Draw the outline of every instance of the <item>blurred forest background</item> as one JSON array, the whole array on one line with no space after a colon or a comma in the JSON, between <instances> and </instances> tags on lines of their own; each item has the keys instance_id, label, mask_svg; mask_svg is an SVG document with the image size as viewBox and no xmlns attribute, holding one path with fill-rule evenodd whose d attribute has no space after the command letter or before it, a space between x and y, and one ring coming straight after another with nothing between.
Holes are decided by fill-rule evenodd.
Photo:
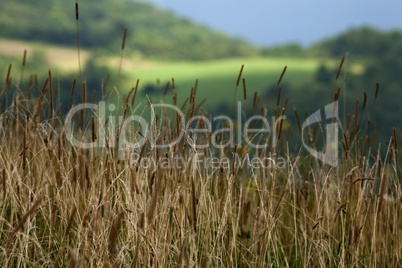
<instances>
[{"instance_id":1,"label":"blurred forest background","mask_svg":"<svg viewBox=\"0 0 402 268\"><path fill-rule=\"evenodd\" d=\"M247 85L247 102L243 107L251 111L255 91L260 97L260 105L265 104L273 93L277 90L276 83L285 65L287 70L281 84L282 103L289 96L289 107L295 107L306 115L320 109L333 100L333 95L340 86L342 106L340 115L344 116L344 110L353 114L357 97L360 110L367 98L367 119L377 123L379 142L385 143L392 134L392 127L396 127L400 134L402 130L402 111L400 103L402 96L402 32L397 30L386 32L369 27L355 28L307 47L295 43L274 47L262 47L194 23L147 3L131 1L88 0L79 2L79 31L81 51L82 77L87 83L93 101L99 101L105 92L118 91L121 96L127 94L140 78L139 98L145 103L146 94L155 99L164 98L165 102L171 102L171 94L163 96L166 84L174 76L179 97L179 104L183 102L198 78L197 103L207 98L203 108L211 114L225 113L230 114L237 78L241 65L245 65L243 75ZM69 99L73 79L79 77L77 49L77 27L75 15L75 3L71 1L51 0L32 1L24 0L1 0L0 5L0 82L4 85L8 67L12 65L13 84L23 91L28 87L30 74L36 74L39 81L44 81L50 67L57 78L57 95L60 100ZM117 83L123 32L126 26L128 30L120 79L117 89L112 88ZM335 80L341 58L347 56L339 79ZM294 114L287 114L290 123L296 131ZM27 50L26 65L22 66L23 50ZM62 102L61 112L66 113L69 104ZM237 100L243 99L241 86L237 91ZM378 82L379 88L378 98L374 98ZM276 99L271 102L273 111L276 107ZM35 95L40 91L31 90L30 94Z\"/></svg>"}]
</instances>

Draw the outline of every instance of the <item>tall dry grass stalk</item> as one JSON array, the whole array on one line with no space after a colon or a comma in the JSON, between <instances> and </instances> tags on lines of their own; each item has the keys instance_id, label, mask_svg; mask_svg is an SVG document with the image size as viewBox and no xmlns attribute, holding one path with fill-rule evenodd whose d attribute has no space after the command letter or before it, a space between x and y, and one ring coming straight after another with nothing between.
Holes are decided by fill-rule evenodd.
<instances>
[{"instance_id":1,"label":"tall dry grass stalk","mask_svg":"<svg viewBox=\"0 0 402 268\"><path fill-rule=\"evenodd\" d=\"M5 88L3 89L9 89L11 85L11 77L10 73L11 75L12 64L9 64L7 71L7 73L5 81Z\"/></svg>"},{"instance_id":2,"label":"tall dry grass stalk","mask_svg":"<svg viewBox=\"0 0 402 268\"><path fill-rule=\"evenodd\" d=\"M78 1L76 0L75 7L76 28L76 34L77 48L78 64L80 83L81 84L83 80L82 77L81 60L80 42L79 25L79 8Z\"/></svg>"},{"instance_id":3,"label":"tall dry grass stalk","mask_svg":"<svg viewBox=\"0 0 402 268\"><path fill-rule=\"evenodd\" d=\"M119 85L121 74L121 70L123 62L123 55L125 47L126 40L127 34L127 27L124 28L122 43L121 50L121 51L119 67L118 73L118 77L117 84Z\"/></svg>"},{"instance_id":4,"label":"tall dry grass stalk","mask_svg":"<svg viewBox=\"0 0 402 268\"><path fill-rule=\"evenodd\" d=\"M237 93L237 89L239 85L241 77L243 72L244 66L244 64L242 64L242 65L239 72L236 83L235 91L233 96L232 109L232 116L234 115L234 111L236 99Z\"/></svg>"},{"instance_id":5,"label":"tall dry grass stalk","mask_svg":"<svg viewBox=\"0 0 402 268\"><path fill-rule=\"evenodd\" d=\"M339 80L338 79L340 75L340 73L342 69L345 59L345 56L343 56L338 69L335 80Z\"/></svg>"},{"instance_id":6,"label":"tall dry grass stalk","mask_svg":"<svg viewBox=\"0 0 402 268\"><path fill-rule=\"evenodd\" d=\"M244 100L248 99L247 98L247 94L246 85L245 78L242 79L243 85L243 90Z\"/></svg>"},{"instance_id":7,"label":"tall dry grass stalk","mask_svg":"<svg viewBox=\"0 0 402 268\"><path fill-rule=\"evenodd\" d=\"M53 115L54 105L53 100L54 102L53 97L53 85L52 80L51 71L50 68L48 73L49 75L48 80L49 86L49 90L50 106L50 119L53 120Z\"/></svg>"},{"instance_id":8,"label":"tall dry grass stalk","mask_svg":"<svg viewBox=\"0 0 402 268\"><path fill-rule=\"evenodd\" d=\"M24 73L26 62L27 50L25 49L23 53L22 66L20 79L19 84L20 82L20 87L23 85L21 84L24 78Z\"/></svg>"}]
</instances>

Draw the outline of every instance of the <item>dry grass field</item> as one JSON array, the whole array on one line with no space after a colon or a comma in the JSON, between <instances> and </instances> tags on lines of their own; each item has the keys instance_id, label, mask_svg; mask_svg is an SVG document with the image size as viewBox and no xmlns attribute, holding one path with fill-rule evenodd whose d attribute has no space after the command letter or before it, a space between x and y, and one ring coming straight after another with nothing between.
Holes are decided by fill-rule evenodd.
<instances>
[{"instance_id":1,"label":"dry grass field","mask_svg":"<svg viewBox=\"0 0 402 268\"><path fill-rule=\"evenodd\" d=\"M274 114L266 115L267 105L247 91L241 71L236 82L237 99L247 99L255 115L261 114L267 117L294 114L299 128L290 129L280 118L274 125L276 130L264 136L244 134L241 139L263 142L267 148L255 148L244 142L240 145L212 146L214 142L221 145L231 141L227 133L206 131L206 109L196 101L197 91L196 86L187 94L175 90L175 85L167 93L178 110L173 114L162 109L154 116L148 117L148 132L144 132L140 123L133 115L141 116L149 111L151 105L138 109L138 85L128 93L117 84L112 85L101 99L117 101L108 105L105 113L100 109L101 103L94 104L93 110L81 110L72 117L61 113L61 104L70 103L70 109L89 100L86 84L78 77L72 83L71 100L60 97L60 88L50 69L45 81L33 81L32 76L23 75L25 61L24 57L21 73L9 67L0 91L0 266L5 267L295 267L402 267L402 196L400 155L396 128L389 130L389 141L380 148L375 143L376 135L362 118L367 112L370 116L379 90L357 102L354 113L341 115L332 122L339 125L338 156L339 164L333 167L309 155L301 143L296 153L289 149L289 138L303 135L310 148L320 150L325 126L318 124L303 130L301 113L295 108L287 106L288 100L275 90L270 104ZM140 146L129 150L120 146L122 139L133 143L143 141ZM328 100L342 101L339 91L328 93ZM157 147L182 135L181 141L164 148ZM238 128L242 123L235 121L220 126ZM72 139L79 143L94 144L92 148L81 148ZM62 52L56 51L46 54L53 59ZM224 95L231 105L234 95ZM210 91L208 98L213 100L217 93ZM78 4L76 4L76 17L78 30ZM122 98L107 98L116 93ZM314 69L317 64L313 62L307 68ZM69 58L76 60L76 55L67 54ZM181 112L185 121L178 120ZM121 56L124 49L125 31ZM152 104L161 103L154 99Z\"/></svg>"},{"instance_id":2,"label":"dry grass field","mask_svg":"<svg viewBox=\"0 0 402 268\"><path fill-rule=\"evenodd\" d=\"M138 157L134 160L122 157L116 146L85 149L70 144L65 119L59 112L50 70L49 78L39 83L37 98L27 98L27 90L11 83L12 73L6 75L6 82L2 90L2 104L13 93L12 101L1 107L0 126L0 264L4 267L57 267L61 266L82 267L129 267L136 266L159 267L182 266L191 267L400 267L402 255L401 209L402 195L397 135L391 130L386 156L370 146L376 133L364 133L358 119L365 104L352 115L346 123L339 121L341 132L339 159L341 163L336 167L331 167L308 155L301 146L298 154L292 155L288 149L288 133L277 133L277 145L264 149L253 149L247 146L197 149L185 140L166 149L151 146L150 135L141 147L132 150ZM97 142L102 138L97 131L102 123L107 128L106 144L117 144L121 134L122 124L111 124L113 117L103 122L100 113L89 113L75 117L74 137L80 141ZM184 127L175 117L161 112L158 132L151 132L157 142L177 136ZM124 109L123 120L136 112L135 88L120 104ZM204 111L195 109L195 89L189 97L189 109L183 109L187 121ZM135 142L146 136L134 125L124 130L125 138ZM276 164L257 169L250 161L243 161L247 155L267 159ZM206 167L197 159L201 156L229 159L213 167ZM142 165L144 159L160 159L162 157L171 164L178 158L184 161L170 165L160 161L148 166ZM77 84L72 95L80 94L86 102L86 88ZM315 128L308 132L311 148L320 132ZM195 140L207 142L210 135L196 134ZM289 109L278 97L278 111ZM193 123L193 129L203 129L202 121ZM277 165L280 156L285 159L286 165ZM295 129L293 135L301 135Z\"/></svg>"}]
</instances>

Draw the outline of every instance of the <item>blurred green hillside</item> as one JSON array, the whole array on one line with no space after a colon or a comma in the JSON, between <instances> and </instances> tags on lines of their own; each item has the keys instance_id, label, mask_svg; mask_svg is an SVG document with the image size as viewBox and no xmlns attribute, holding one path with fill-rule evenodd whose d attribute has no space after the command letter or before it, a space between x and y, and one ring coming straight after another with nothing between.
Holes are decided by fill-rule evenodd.
<instances>
[{"instance_id":1,"label":"blurred green hillside","mask_svg":"<svg viewBox=\"0 0 402 268\"><path fill-rule=\"evenodd\" d=\"M79 2L79 15L80 43L83 48L100 50L104 53L117 53L121 46L123 31L126 26L130 30L127 39L127 43L131 48L131 53L143 56L148 58L165 59L203 60L207 59L256 55L259 51L256 47L242 40L233 38L223 34L193 23L189 20L176 17L172 13L165 11L146 3L134 1L116 0L112 2L104 0L88 0ZM53 44L76 46L76 30L75 1L47 0L36 1L20 0L1 0L0 5L0 36L4 37L34 41L41 41Z\"/></svg>"}]
</instances>

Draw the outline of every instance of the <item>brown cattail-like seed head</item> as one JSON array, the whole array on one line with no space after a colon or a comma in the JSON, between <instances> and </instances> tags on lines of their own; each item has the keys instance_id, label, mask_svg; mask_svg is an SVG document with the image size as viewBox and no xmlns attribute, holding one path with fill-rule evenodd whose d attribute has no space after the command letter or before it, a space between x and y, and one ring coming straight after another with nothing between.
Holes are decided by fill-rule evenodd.
<instances>
[{"instance_id":1,"label":"brown cattail-like seed head","mask_svg":"<svg viewBox=\"0 0 402 268\"><path fill-rule=\"evenodd\" d=\"M139 83L139 79L137 79L137 80L133 96L131 100L131 106L135 105L134 104L134 103L136 96L138 88Z\"/></svg>"},{"instance_id":2,"label":"brown cattail-like seed head","mask_svg":"<svg viewBox=\"0 0 402 268\"><path fill-rule=\"evenodd\" d=\"M336 77L336 80L338 80L342 67L345 59L345 57L344 55L342 59L339 67L338 70Z\"/></svg>"},{"instance_id":3,"label":"brown cattail-like seed head","mask_svg":"<svg viewBox=\"0 0 402 268\"><path fill-rule=\"evenodd\" d=\"M289 100L289 97L286 97L284 105L284 106L285 111Z\"/></svg>"},{"instance_id":4,"label":"brown cattail-like seed head","mask_svg":"<svg viewBox=\"0 0 402 268\"><path fill-rule=\"evenodd\" d=\"M378 95L379 89L379 84L377 81L376 85L375 98L376 99Z\"/></svg>"},{"instance_id":5,"label":"brown cattail-like seed head","mask_svg":"<svg viewBox=\"0 0 402 268\"><path fill-rule=\"evenodd\" d=\"M50 118L53 118L53 94L52 81L51 70L49 69L49 87L50 103Z\"/></svg>"},{"instance_id":6,"label":"brown cattail-like seed head","mask_svg":"<svg viewBox=\"0 0 402 268\"><path fill-rule=\"evenodd\" d=\"M26 130L24 130L23 133L24 133L23 138L23 152L22 156L23 160L23 171L25 175L26 158L26 143L27 145L26 138Z\"/></svg>"},{"instance_id":7,"label":"brown cattail-like seed head","mask_svg":"<svg viewBox=\"0 0 402 268\"><path fill-rule=\"evenodd\" d=\"M277 83L277 85L279 85L287 69L287 66L285 66Z\"/></svg>"},{"instance_id":8,"label":"brown cattail-like seed head","mask_svg":"<svg viewBox=\"0 0 402 268\"><path fill-rule=\"evenodd\" d=\"M296 107L294 107L294 110L297 121L298 127L300 133L300 135L302 131L301 126L301 125L298 113Z\"/></svg>"},{"instance_id":9,"label":"brown cattail-like seed head","mask_svg":"<svg viewBox=\"0 0 402 268\"><path fill-rule=\"evenodd\" d=\"M254 109L256 101L257 96L257 92L255 92L253 102L253 109Z\"/></svg>"},{"instance_id":10,"label":"brown cattail-like seed head","mask_svg":"<svg viewBox=\"0 0 402 268\"><path fill-rule=\"evenodd\" d=\"M378 164L378 176L381 177L382 166L382 162L380 157L378 156L377 155L378 159L378 162L377 160Z\"/></svg>"},{"instance_id":11,"label":"brown cattail-like seed head","mask_svg":"<svg viewBox=\"0 0 402 268\"><path fill-rule=\"evenodd\" d=\"M362 93L364 94L364 99L362 107L362 110L364 110L366 106L367 98L367 93L366 92Z\"/></svg>"},{"instance_id":12,"label":"brown cattail-like seed head","mask_svg":"<svg viewBox=\"0 0 402 268\"><path fill-rule=\"evenodd\" d=\"M288 129L286 138L286 142L288 142L290 140L291 132L291 126L289 126Z\"/></svg>"},{"instance_id":13,"label":"brown cattail-like seed head","mask_svg":"<svg viewBox=\"0 0 402 268\"><path fill-rule=\"evenodd\" d=\"M77 22L79 19L79 15L78 2L75 3L76 18Z\"/></svg>"},{"instance_id":14,"label":"brown cattail-like seed head","mask_svg":"<svg viewBox=\"0 0 402 268\"><path fill-rule=\"evenodd\" d=\"M122 50L124 50L125 46L126 37L127 33L127 26L124 30L123 37L122 46Z\"/></svg>"},{"instance_id":15,"label":"brown cattail-like seed head","mask_svg":"<svg viewBox=\"0 0 402 268\"><path fill-rule=\"evenodd\" d=\"M74 93L76 82L76 78L74 78L72 87L71 92L70 96L71 94L71 98L72 97Z\"/></svg>"},{"instance_id":16,"label":"brown cattail-like seed head","mask_svg":"<svg viewBox=\"0 0 402 268\"><path fill-rule=\"evenodd\" d=\"M198 79L196 79L194 87L194 93L196 96L198 85Z\"/></svg>"},{"instance_id":17,"label":"brown cattail-like seed head","mask_svg":"<svg viewBox=\"0 0 402 268\"><path fill-rule=\"evenodd\" d=\"M86 102L87 88L86 82L83 82L83 98L82 96L83 100L83 104L84 103Z\"/></svg>"},{"instance_id":18,"label":"brown cattail-like seed head","mask_svg":"<svg viewBox=\"0 0 402 268\"><path fill-rule=\"evenodd\" d=\"M258 107L259 99L260 98L258 93L256 91L254 95L253 106L253 110L256 111Z\"/></svg>"},{"instance_id":19,"label":"brown cattail-like seed head","mask_svg":"<svg viewBox=\"0 0 402 268\"><path fill-rule=\"evenodd\" d=\"M93 115L91 118L91 122L92 138L92 142L95 142L96 138L97 138L95 130L95 121Z\"/></svg>"},{"instance_id":20,"label":"brown cattail-like seed head","mask_svg":"<svg viewBox=\"0 0 402 268\"><path fill-rule=\"evenodd\" d=\"M170 83L170 81L168 81L165 87L165 89L163 95L164 96L166 96Z\"/></svg>"},{"instance_id":21,"label":"brown cattail-like seed head","mask_svg":"<svg viewBox=\"0 0 402 268\"><path fill-rule=\"evenodd\" d=\"M176 105L177 103L177 94L175 90L173 90L173 105Z\"/></svg>"},{"instance_id":22,"label":"brown cattail-like seed head","mask_svg":"<svg viewBox=\"0 0 402 268\"><path fill-rule=\"evenodd\" d=\"M48 90L46 86L47 86L48 82L48 77L45 82L40 96L38 100L35 113L34 118L37 118L39 116L42 106L43 99L45 94L46 94L47 90Z\"/></svg>"},{"instance_id":23,"label":"brown cattail-like seed head","mask_svg":"<svg viewBox=\"0 0 402 268\"><path fill-rule=\"evenodd\" d=\"M246 100L247 99L246 86L245 80L243 77L242 82L243 82L243 86L244 100Z\"/></svg>"},{"instance_id":24,"label":"brown cattail-like seed head","mask_svg":"<svg viewBox=\"0 0 402 268\"><path fill-rule=\"evenodd\" d=\"M58 159L60 162L62 155L63 151L62 146L62 140L61 142L62 137L60 136L59 135L57 139L58 151Z\"/></svg>"},{"instance_id":25,"label":"brown cattail-like seed head","mask_svg":"<svg viewBox=\"0 0 402 268\"><path fill-rule=\"evenodd\" d=\"M132 88L129 93L127 97L124 102L124 105L128 105L130 98L131 95L135 89L135 87L132 87Z\"/></svg>"},{"instance_id":26,"label":"brown cattail-like seed head","mask_svg":"<svg viewBox=\"0 0 402 268\"><path fill-rule=\"evenodd\" d=\"M12 66L12 64L9 64L9 65L6 78L6 84L7 88L9 88L10 82L9 83L10 79L10 75Z\"/></svg>"},{"instance_id":27,"label":"brown cattail-like seed head","mask_svg":"<svg viewBox=\"0 0 402 268\"><path fill-rule=\"evenodd\" d=\"M23 59L22 66L25 66L26 60L27 50L26 49L24 50Z\"/></svg>"},{"instance_id":28,"label":"brown cattail-like seed head","mask_svg":"<svg viewBox=\"0 0 402 268\"><path fill-rule=\"evenodd\" d=\"M9 89L11 85L12 79L12 77L10 77L7 84L7 89Z\"/></svg>"},{"instance_id":29,"label":"brown cattail-like seed head","mask_svg":"<svg viewBox=\"0 0 402 268\"><path fill-rule=\"evenodd\" d=\"M236 86L238 86L240 81L241 76L244 68L244 64L242 64L239 74L237 79Z\"/></svg>"},{"instance_id":30,"label":"brown cattail-like seed head","mask_svg":"<svg viewBox=\"0 0 402 268\"><path fill-rule=\"evenodd\" d=\"M334 100L335 102L338 101L340 92L340 87L338 87L338 89L336 93L335 94Z\"/></svg>"},{"instance_id":31,"label":"brown cattail-like seed head","mask_svg":"<svg viewBox=\"0 0 402 268\"><path fill-rule=\"evenodd\" d=\"M277 106L279 106L280 99L281 97L281 93L282 87L279 87L277 101Z\"/></svg>"},{"instance_id":32,"label":"brown cattail-like seed head","mask_svg":"<svg viewBox=\"0 0 402 268\"><path fill-rule=\"evenodd\" d=\"M348 159L349 151L349 146L347 137L345 133L346 132L343 132L343 136L344 140L341 142L344 144L344 148L345 154L346 159Z\"/></svg>"},{"instance_id":33,"label":"brown cattail-like seed head","mask_svg":"<svg viewBox=\"0 0 402 268\"><path fill-rule=\"evenodd\" d=\"M260 98L260 94L257 94L255 106L255 110L257 110L259 104Z\"/></svg>"},{"instance_id":34,"label":"brown cattail-like seed head","mask_svg":"<svg viewBox=\"0 0 402 268\"><path fill-rule=\"evenodd\" d=\"M283 123L284 119L283 119L285 112L285 108L282 109L282 115L281 113L282 120L281 118L280 124L278 136L278 142L280 138L281 138L282 132Z\"/></svg>"},{"instance_id":35,"label":"brown cattail-like seed head","mask_svg":"<svg viewBox=\"0 0 402 268\"><path fill-rule=\"evenodd\" d=\"M190 104L193 103L193 99L194 89L192 86L190 94Z\"/></svg>"}]
</instances>

